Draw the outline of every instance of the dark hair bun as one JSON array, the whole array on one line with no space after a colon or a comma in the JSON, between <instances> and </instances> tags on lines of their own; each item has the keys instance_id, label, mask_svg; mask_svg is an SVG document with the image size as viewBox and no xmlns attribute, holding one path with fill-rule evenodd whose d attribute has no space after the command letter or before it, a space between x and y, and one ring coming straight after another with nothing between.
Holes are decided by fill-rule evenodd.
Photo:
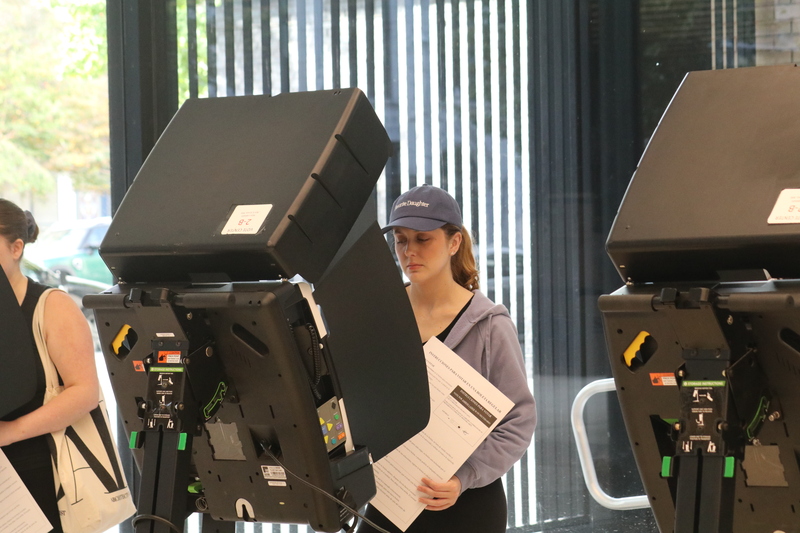
<instances>
[{"instance_id":1,"label":"dark hair bun","mask_svg":"<svg viewBox=\"0 0 800 533\"><path fill-rule=\"evenodd\" d=\"M24 211L25 215L27 224L27 237L25 241L27 243L31 243L35 242L38 236L39 232L39 228L31 212L27 210Z\"/></svg>"}]
</instances>

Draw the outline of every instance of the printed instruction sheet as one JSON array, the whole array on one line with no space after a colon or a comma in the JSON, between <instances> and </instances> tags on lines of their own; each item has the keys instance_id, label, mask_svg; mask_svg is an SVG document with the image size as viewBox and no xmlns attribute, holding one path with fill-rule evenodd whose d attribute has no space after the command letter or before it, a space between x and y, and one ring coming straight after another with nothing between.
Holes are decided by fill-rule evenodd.
<instances>
[{"instance_id":1,"label":"printed instruction sheet","mask_svg":"<svg viewBox=\"0 0 800 533\"><path fill-rule=\"evenodd\" d=\"M0 449L0 533L46 533L52 530L52 527L4 453Z\"/></svg>"},{"instance_id":2,"label":"printed instruction sheet","mask_svg":"<svg viewBox=\"0 0 800 533\"><path fill-rule=\"evenodd\" d=\"M424 476L440 482L449 480L515 404L459 356L434 337L424 345L430 392L431 408L430 420L425 429L374 464L377 495L369 502L404 532L426 507L417 500L424 495L416 490Z\"/></svg>"}]
</instances>

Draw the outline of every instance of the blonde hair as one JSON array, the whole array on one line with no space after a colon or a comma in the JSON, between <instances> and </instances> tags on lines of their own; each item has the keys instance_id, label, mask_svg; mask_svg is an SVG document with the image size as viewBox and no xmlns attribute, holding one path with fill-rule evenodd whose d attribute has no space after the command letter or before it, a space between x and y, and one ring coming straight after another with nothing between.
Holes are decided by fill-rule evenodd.
<instances>
[{"instance_id":1,"label":"blonde hair","mask_svg":"<svg viewBox=\"0 0 800 533\"><path fill-rule=\"evenodd\" d=\"M469 290L479 290L479 274L473 252L473 244L468 230L463 226L459 227L453 224L445 224L442 228L451 239L456 233L461 233L462 237L462 241L457 252L451 258L451 268L453 277L456 282L463 287Z\"/></svg>"}]
</instances>

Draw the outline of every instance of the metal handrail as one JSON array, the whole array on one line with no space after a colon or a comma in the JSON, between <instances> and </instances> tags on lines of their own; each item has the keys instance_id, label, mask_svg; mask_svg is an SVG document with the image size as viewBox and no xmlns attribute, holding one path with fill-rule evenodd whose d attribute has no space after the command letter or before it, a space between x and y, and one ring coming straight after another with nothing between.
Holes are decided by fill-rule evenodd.
<instances>
[{"instance_id":1,"label":"metal handrail","mask_svg":"<svg viewBox=\"0 0 800 533\"><path fill-rule=\"evenodd\" d=\"M599 485L584 421L584 411L589 398L601 392L615 391L615 383L613 378L596 380L582 388L576 396L572 406L571 415L571 421L585 483L590 494L602 506L612 510L625 510L638 509L650 507L647 495L617 498L608 495Z\"/></svg>"}]
</instances>

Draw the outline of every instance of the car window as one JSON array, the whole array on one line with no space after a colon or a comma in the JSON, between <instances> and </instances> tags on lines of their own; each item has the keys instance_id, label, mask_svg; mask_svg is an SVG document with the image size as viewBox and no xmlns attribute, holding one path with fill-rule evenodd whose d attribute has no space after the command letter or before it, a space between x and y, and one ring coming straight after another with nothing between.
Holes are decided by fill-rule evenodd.
<instances>
[{"instance_id":1,"label":"car window","mask_svg":"<svg viewBox=\"0 0 800 533\"><path fill-rule=\"evenodd\" d=\"M43 244L53 244L57 243L65 248L79 248L85 234L85 229L59 229L45 232L41 235L37 242Z\"/></svg>"},{"instance_id":2,"label":"car window","mask_svg":"<svg viewBox=\"0 0 800 533\"><path fill-rule=\"evenodd\" d=\"M59 281L57 274L23 256L21 263L21 270L24 275L42 284L52 286L58 285Z\"/></svg>"},{"instance_id":3,"label":"car window","mask_svg":"<svg viewBox=\"0 0 800 533\"><path fill-rule=\"evenodd\" d=\"M109 226L104 225L100 225L92 228L86 238L84 245L86 247L99 248L106 233Z\"/></svg>"}]
</instances>

